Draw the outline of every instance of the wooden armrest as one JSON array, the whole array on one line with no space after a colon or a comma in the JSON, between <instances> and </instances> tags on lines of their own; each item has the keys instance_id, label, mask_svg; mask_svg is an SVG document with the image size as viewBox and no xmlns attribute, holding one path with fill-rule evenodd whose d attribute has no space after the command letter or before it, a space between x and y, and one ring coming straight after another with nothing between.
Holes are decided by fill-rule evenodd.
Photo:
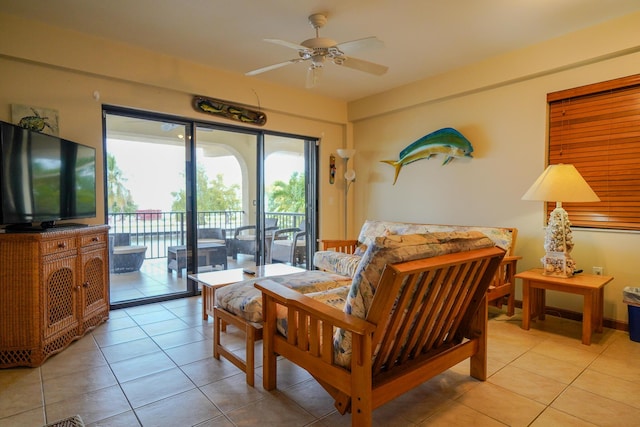
<instances>
[{"instance_id":1,"label":"wooden armrest","mask_svg":"<svg viewBox=\"0 0 640 427\"><path fill-rule=\"evenodd\" d=\"M505 297L508 297L507 302L508 307L507 314L511 317L514 313L514 306L515 276L518 259L519 260L523 258L520 256L505 256L501 262L500 267L497 269L488 291L488 301L499 307L503 305Z\"/></svg>"},{"instance_id":2,"label":"wooden armrest","mask_svg":"<svg viewBox=\"0 0 640 427\"><path fill-rule=\"evenodd\" d=\"M339 240L335 239L333 240L321 240L323 250L328 250L333 249L338 252L342 252L350 254L354 253L358 245L358 240Z\"/></svg>"},{"instance_id":3,"label":"wooden armrest","mask_svg":"<svg viewBox=\"0 0 640 427\"><path fill-rule=\"evenodd\" d=\"M327 322L336 327L339 327L358 335L364 335L372 332L376 329L376 325L361 319L345 313L337 308L329 306L313 299L271 280L267 279L253 285L265 295L266 295L285 307L291 307L304 312L324 322Z\"/></svg>"},{"instance_id":4,"label":"wooden armrest","mask_svg":"<svg viewBox=\"0 0 640 427\"><path fill-rule=\"evenodd\" d=\"M500 265L505 268L510 269L512 274L515 274L515 270L517 265L517 261L523 258L520 256L505 256L502 261Z\"/></svg>"}]
</instances>

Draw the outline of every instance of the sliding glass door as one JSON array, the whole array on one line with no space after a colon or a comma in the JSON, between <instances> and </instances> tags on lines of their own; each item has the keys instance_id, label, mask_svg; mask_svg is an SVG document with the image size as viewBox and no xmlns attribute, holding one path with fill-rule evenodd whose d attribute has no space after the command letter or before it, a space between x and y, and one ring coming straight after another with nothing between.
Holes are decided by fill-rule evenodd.
<instances>
[{"instance_id":1,"label":"sliding glass door","mask_svg":"<svg viewBox=\"0 0 640 427\"><path fill-rule=\"evenodd\" d=\"M201 244L211 238L224 239L227 261L226 268L236 268L254 265L259 258L259 227L256 221L257 207L257 188L258 160L257 151L259 134L251 132L241 132L198 123L195 136L196 202L198 233L198 240ZM215 266L199 265L199 271L207 271Z\"/></svg>"},{"instance_id":2,"label":"sliding glass door","mask_svg":"<svg viewBox=\"0 0 640 427\"><path fill-rule=\"evenodd\" d=\"M186 208L187 193L186 180L187 152L184 142L189 140L190 128L188 124L171 120L105 113L105 152L106 156L107 222L110 227L109 236L110 299L112 305L133 301L154 300L168 295L188 294L186 275L188 218Z\"/></svg>"},{"instance_id":3,"label":"sliding glass door","mask_svg":"<svg viewBox=\"0 0 640 427\"><path fill-rule=\"evenodd\" d=\"M197 282L188 278L190 274L280 262L307 268L315 250L316 233L316 182L317 142L312 139L248 129L196 122L114 108L105 108L105 161L107 197L106 207L110 236L111 307L125 306L197 294Z\"/></svg>"},{"instance_id":4,"label":"sliding glass door","mask_svg":"<svg viewBox=\"0 0 640 427\"><path fill-rule=\"evenodd\" d=\"M312 255L308 254L307 241L315 241L308 238L309 234L315 236L313 205L309 203L314 192L314 169L308 161L309 157L314 157L315 142L290 136L266 135L264 139L264 165L265 219L271 219L276 231L270 231L265 237L267 261L273 263L286 263L293 266L306 267Z\"/></svg>"},{"instance_id":5,"label":"sliding glass door","mask_svg":"<svg viewBox=\"0 0 640 427\"><path fill-rule=\"evenodd\" d=\"M312 232L315 237L315 217L311 200L315 200L315 141L286 135L265 134L210 125L198 124L195 136L195 150L198 239L201 243L205 232L211 236L224 236L230 267L245 267L275 262L282 262L302 267L307 266L307 235ZM215 266L199 265L199 272ZM294 249L290 247L292 240L296 240ZM276 258L271 256L274 247Z\"/></svg>"}]
</instances>

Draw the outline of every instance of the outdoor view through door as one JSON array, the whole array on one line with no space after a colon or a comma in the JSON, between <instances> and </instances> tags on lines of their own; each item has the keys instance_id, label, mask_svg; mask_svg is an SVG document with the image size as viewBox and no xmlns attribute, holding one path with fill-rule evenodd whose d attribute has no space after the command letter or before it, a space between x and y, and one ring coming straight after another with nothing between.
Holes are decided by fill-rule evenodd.
<instances>
[{"instance_id":1,"label":"outdoor view through door","mask_svg":"<svg viewBox=\"0 0 640 427\"><path fill-rule=\"evenodd\" d=\"M197 282L188 279L188 274L280 262L305 268L315 249L306 243L315 237L315 166L316 156L315 141L310 139L180 120L160 116L105 108L105 141L107 204L107 220L109 224L111 303L114 307L197 294Z\"/></svg>"}]
</instances>

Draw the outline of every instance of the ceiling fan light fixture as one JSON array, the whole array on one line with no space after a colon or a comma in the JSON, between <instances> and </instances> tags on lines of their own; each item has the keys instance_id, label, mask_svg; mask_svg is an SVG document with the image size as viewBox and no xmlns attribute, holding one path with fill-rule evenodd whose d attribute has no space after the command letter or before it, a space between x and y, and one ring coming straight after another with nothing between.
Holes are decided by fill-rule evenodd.
<instances>
[{"instance_id":1,"label":"ceiling fan light fixture","mask_svg":"<svg viewBox=\"0 0 640 427\"><path fill-rule=\"evenodd\" d=\"M318 83L321 77L323 72L323 68L322 64L318 65L314 63L311 63L307 71L306 81L305 88L311 88L315 87Z\"/></svg>"},{"instance_id":2,"label":"ceiling fan light fixture","mask_svg":"<svg viewBox=\"0 0 640 427\"><path fill-rule=\"evenodd\" d=\"M319 68L323 67L325 59L324 55L318 54L319 55L314 55L312 58L311 67L314 68Z\"/></svg>"},{"instance_id":3,"label":"ceiling fan light fixture","mask_svg":"<svg viewBox=\"0 0 640 427\"><path fill-rule=\"evenodd\" d=\"M344 52L350 52L361 48L384 45L374 36L342 43L337 43L332 39L319 36L318 29L324 26L327 22L327 16L323 13L316 13L308 17L310 23L316 31L316 37L306 40L299 44L277 39L265 39L265 41L283 46L297 51L298 58L275 64L247 72L245 75L251 76L279 68L294 63L305 61L311 61L307 74L307 87L312 87L318 82L319 72L323 68L325 57L329 57L334 64L376 75L384 75L389 67L348 56Z\"/></svg>"}]
</instances>

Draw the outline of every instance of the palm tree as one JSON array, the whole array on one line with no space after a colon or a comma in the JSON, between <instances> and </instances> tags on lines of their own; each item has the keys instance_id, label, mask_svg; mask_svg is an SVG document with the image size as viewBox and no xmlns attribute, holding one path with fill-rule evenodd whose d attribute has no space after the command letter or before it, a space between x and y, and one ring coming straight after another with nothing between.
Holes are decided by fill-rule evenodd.
<instances>
[{"instance_id":1,"label":"palm tree","mask_svg":"<svg viewBox=\"0 0 640 427\"><path fill-rule=\"evenodd\" d=\"M295 171L291 176L288 183L279 180L274 182L268 192L269 196L268 205L268 210L272 212L305 213L305 175Z\"/></svg>"},{"instance_id":2,"label":"palm tree","mask_svg":"<svg viewBox=\"0 0 640 427\"><path fill-rule=\"evenodd\" d=\"M238 210L242 208L238 194L241 187L237 184L233 184L229 186L225 185L222 174L217 174L215 179L210 180L207 175L204 166L198 165L196 172L197 192L196 196L197 200L197 209L200 211L215 211ZM186 210L186 191L182 189L171 193L174 198L172 205L172 211L178 212Z\"/></svg>"},{"instance_id":3,"label":"palm tree","mask_svg":"<svg viewBox=\"0 0 640 427\"><path fill-rule=\"evenodd\" d=\"M120 168L117 166L115 156L112 154L107 154L107 180L108 202L108 209L110 213L131 213L136 211L137 207L132 198L131 193L124 184L128 180L124 176Z\"/></svg>"}]
</instances>

